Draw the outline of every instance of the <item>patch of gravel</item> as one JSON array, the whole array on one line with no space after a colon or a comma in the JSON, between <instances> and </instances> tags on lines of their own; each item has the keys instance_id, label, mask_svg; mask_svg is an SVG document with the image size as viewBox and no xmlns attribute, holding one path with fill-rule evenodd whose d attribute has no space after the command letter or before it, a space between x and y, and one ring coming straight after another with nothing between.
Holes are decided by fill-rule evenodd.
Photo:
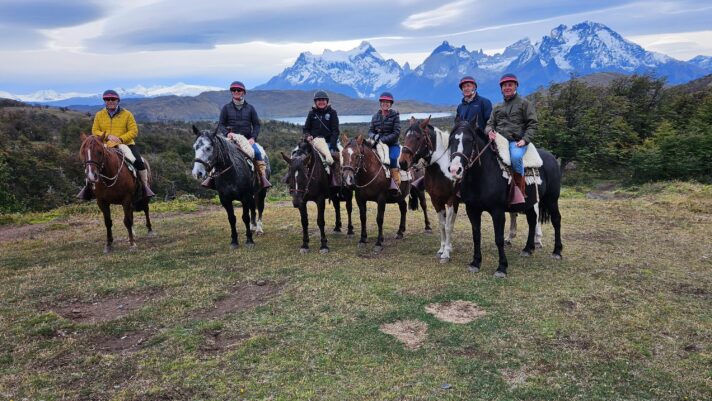
<instances>
[{"instance_id":1,"label":"patch of gravel","mask_svg":"<svg viewBox=\"0 0 712 401\"><path fill-rule=\"evenodd\" d=\"M486 311L480 308L472 302L460 300L436 303L425 306L425 311L433 315L439 320L452 323L461 324L466 324L478 318L486 315Z\"/></svg>"},{"instance_id":2,"label":"patch of gravel","mask_svg":"<svg viewBox=\"0 0 712 401\"><path fill-rule=\"evenodd\" d=\"M382 324L379 328L381 332L394 336L398 341L402 342L407 349L414 350L418 349L424 342L427 337L427 331L428 327L426 323L416 320L404 320L386 324Z\"/></svg>"}]
</instances>

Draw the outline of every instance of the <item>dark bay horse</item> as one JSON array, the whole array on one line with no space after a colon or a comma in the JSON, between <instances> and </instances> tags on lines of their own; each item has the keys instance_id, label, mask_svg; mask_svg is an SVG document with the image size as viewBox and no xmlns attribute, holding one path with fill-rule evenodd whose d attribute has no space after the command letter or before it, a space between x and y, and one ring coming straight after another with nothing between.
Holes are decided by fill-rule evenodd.
<instances>
[{"instance_id":1,"label":"dark bay horse","mask_svg":"<svg viewBox=\"0 0 712 401\"><path fill-rule=\"evenodd\" d=\"M411 176L411 182L410 195L408 203L409 209L412 211L417 211L419 206L422 208L424 219L424 232L430 234L432 231L427 209L427 204L425 194L426 192L424 188L419 188L412 184L418 180L423 180L425 175L425 169L419 165L412 165L408 170Z\"/></svg>"},{"instance_id":2,"label":"dark bay horse","mask_svg":"<svg viewBox=\"0 0 712 401\"><path fill-rule=\"evenodd\" d=\"M560 235L561 217L558 206L558 199L560 194L561 176L559 167L554 156L545 150L537 149L544 165L539 169L542 182L539 186L529 184L526 189L526 203L515 210L508 209L508 181L503 176L496 155L475 122L460 121L455 127L450 136L450 171L453 179L461 180L460 191L472 228L474 252L473 259L467 269L472 272L478 272L482 262L481 247L481 213L486 210L492 217L496 243L499 255L499 265L494 277L506 277L508 264L504 249L505 211L525 211L529 228L527 243L522 251L523 256L531 255L535 248L534 240L537 215L534 206L539 193L539 221L544 222L550 219L555 231L555 243L552 257L559 259L563 248Z\"/></svg>"},{"instance_id":3,"label":"dark bay horse","mask_svg":"<svg viewBox=\"0 0 712 401\"><path fill-rule=\"evenodd\" d=\"M409 193L410 187L410 181L402 181L400 187L400 195L394 196L389 194L390 179L385 174L386 170L376 153L365 141L362 135L350 140L343 134L341 140L343 146L342 155L342 177L344 186L354 189L359 210L361 227L361 235L358 247L364 246L367 242L366 217L366 201L372 201L377 203L377 216L378 234L374 250L381 251L383 247L383 226L386 203L397 203L400 210L400 223L396 238L401 239L406 228L405 224L407 211L407 204L405 198Z\"/></svg>"},{"instance_id":4,"label":"dark bay horse","mask_svg":"<svg viewBox=\"0 0 712 401\"><path fill-rule=\"evenodd\" d=\"M409 128L406 130L404 143L399 160L401 169L407 169L421 160L425 161L426 165L424 181L425 189L430 196L433 206L438 214L441 240L440 247L436 255L442 264L450 260L452 249L452 234L459 205L459 201L454 183L451 179L449 170L450 152L448 147L449 133L435 128L429 124L429 118L421 122L411 117Z\"/></svg>"},{"instance_id":5,"label":"dark bay horse","mask_svg":"<svg viewBox=\"0 0 712 401\"><path fill-rule=\"evenodd\" d=\"M300 143L291 157L281 153L283 158L289 165L286 179L292 199L293 206L299 209L303 234L303 242L299 253L307 253L309 249L308 217L307 202L312 201L317 205L317 224L319 228L321 244L320 253L329 253L325 231L325 220L324 216L326 201L331 196L330 181L324 166L317 151L307 141Z\"/></svg>"},{"instance_id":6,"label":"dark bay horse","mask_svg":"<svg viewBox=\"0 0 712 401\"><path fill-rule=\"evenodd\" d=\"M256 207L261 215L266 195L266 189L262 187L257 174L250 166L247 155L242 152L237 146L215 131L204 130L200 131L193 125L193 131L196 137L193 147L195 151L194 166L192 172L193 176L199 179L204 178L212 171L221 204L226 211L231 230L231 249L239 248L236 227L236 219L232 200L239 200L242 206L242 218L246 231L246 246L250 248L254 247L252 227L261 227L260 221L256 221ZM269 169L269 162L265 153L264 157Z\"/></svg>"},{"instance_id":7,"label":"dark bay horse","mask_svg":"<svg viewBox=\"0 0 712 401\"><path fill-rule=\"evenodd\" d=\"M143 210L146 218L146 225L149 235L153 235L149 212L149 198L136 197L140 188L137 179L128 168L128 161L122 152L117 148L109 148L104 145L107 135L101 137L93 135L86 135L82 133L80 137L82 142L79 153L81 161L84 163L86 180L93 185L93 191L99 207L103 214L107 235L104 253L112 252L113 240L110 204L121 204L124 212L124 224L127 228L130 247L131 251L136 249L133 227L133 212ZM149 179L151 176L149 163L144 159Z\"/></svg>"}]
</instances>

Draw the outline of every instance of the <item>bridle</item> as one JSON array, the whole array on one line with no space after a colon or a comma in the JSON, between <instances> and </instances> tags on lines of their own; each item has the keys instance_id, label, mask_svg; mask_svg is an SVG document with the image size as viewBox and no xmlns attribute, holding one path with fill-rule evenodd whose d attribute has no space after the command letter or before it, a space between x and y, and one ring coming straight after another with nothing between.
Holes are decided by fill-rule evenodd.
<instances>
[{"instance_id":1,"label":"bridle","mask_svg":"<svg viewBox=\"0 0 712 401\"><path fill-rule=\"evenodd\" d=\"M289 189L289 193L292 195L296 193L300 193L305 194L307 193L316 169L317 161L313 159L315 155L312 150L312 165L310 170L308 176L306 183L304 187L306 189L299 189L295 179L294 185L294 189L290 184ZM305 160L307 156L303 156L303 160Z\"/></svg>"},{"instance_id":2,"label":"bridle","mask_svg":"<svg viewBox=\"0 0 712 401\"><path fill-rule=\"evenodd\" d=\"M417 149L414 151L409 147L405 145L402 145L402 152L406 152L411 154L413 158L413 162L414 164L416 159L425 145L426 153L419 157L425 159L432 156L434 149L430 136L426 126L425 132L419 129L419 125L417 130L413 128L418 125L416 124L410 126L407 132L406 137L411 134L419 136L419 143Z\"/></svg>"},{"instance_id":3,"label":"bridle","mask_svg":"<svg viewBox=\"0 0 712 401\"><path fill-rule=\"evenodd\" d=\"M193 162L202 164L208 172L208 176L212 178L216 178L220 176L225 173L234 166L231 161L226 168L219 172L215 173L213 170L217 164L210 163L209 161L206 161L199 158L195 158ZM214 150L220 152L220 159L223 159L222 154L222 150L218 150L214 140L210 135L202 134L204 136L208 138L213 146ZM217 159L217 155L212 158Z\"/></svg>"},{"instance_id":4,"label":"bridle","mask_svg":"<svg viewBox=\"0 0 712 401\"><path fill-rule=\"evenodd\" d=\"M380 167L378 171L374 176L367 184L363 185L359 185L355 182L359 172L362 171L367 172L364 166L365 160L365 156L364 152L361 148L353 157L357 157L356 165L356 169L350 164L342 164L342 170L352 171L354 178L354 186L359 189L364 188L368 186L374 182L378 177L381 169L384 169L383 165L379 162ZM352 146L356 148L360 147L363 148L366 146L362 143L361 145L356 144ZM352 139L346 147L350 146L354 143ZM372 152L373 152L377 159L379 158L372 149L368 148Z\"/></svg>"},{"instance_id":5,"label":"bridle","mask_svg":"<svg viewBox=\"0 0 712 401\"><path fill-rule=\"evenodd\" d=\"M87 140L92 140L98 144L101 148L100 155L101 153L101 163L94 160L84 160L85 170L85 177L88 172L88 166L92 165L96 166L97 174L106 188L113 187L118 182L118 178L125 164L126 156L119 150L111 150L115 153L120 155L121 159L121 163L116 173L113 177L109 177L101 173L105 167L106 155L107 149L103 143L100 143L98 138L94 136L87 138ZM87 144L87 148L91 145Z\"/></svg>"},{"instance_id":6,"label":"bridle","mask_svg":"<svg viewBox=\"0 0 712 401\"><path fill-rule=\"evenodd\" d=\"M479 161L481 167L481 157L488 148L494 143L492 139L489 139L487 143L482 150L479 149L479 145L474 137L475 133L472 131L471 127L468 126L466 130L464 128L462 134L465 135L464 131L468 130L471 132L467 133L472 136L473 142L473 147L471 152L469 156L461 152L455 152L451 153L450 158L450 163L456 157L460 157L464 159L466 163L463 167L463 172L466 171L474 165L474 163ZM454 137L451 132L451 138L455 138ZM475 156L475 151L477 153ZM494 150L494 147L491 148ZM453 134L455 130L454 128Z\"/></svg>"}]
</instances>

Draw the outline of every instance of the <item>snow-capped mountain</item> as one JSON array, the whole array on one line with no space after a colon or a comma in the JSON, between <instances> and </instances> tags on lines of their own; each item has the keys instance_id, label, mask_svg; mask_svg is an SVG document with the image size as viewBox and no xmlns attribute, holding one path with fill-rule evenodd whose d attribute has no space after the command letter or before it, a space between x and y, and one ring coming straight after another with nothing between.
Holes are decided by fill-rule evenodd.
<instances>
[{"instance_id":1,"label":"snow-capped mountain","mask_svg":"<svg viewBox=\"0 0 712 401\"><path fill-rule=\"evenodd\" d=\"M367 42L348 52L325 52L321 57L303 52L293 65L258 89L312 89L323 88L352 96L369 97L384 89L391 90L397 99L413 99L442 104L458 103L461 95L456 84L463 75L473 75L477 80L479 93L496 101L500 98L498 79L505 72L516 73L520 80L520 93L530 93L539 87L568 79L572 75L585 75L597 72L642 73L667 77L667 82L673 84L685 82L712 72L712 57L699 56L687 62L674 59L663 54L647 51L601 23L587 21L572 26L560 25L534 44L527 37L510 45L502 53L487 55L480 50L470 51L464 46L454 46L446 41L433 50L421 65L411 69L410 65L401 68L392 60L385 61Z\"/></svg>"},{"instance_id":2,"label":"snow-capped mountain","mask_svg":"<svg viewBox=\"0 0 712 401\"><path fill-rule=\"evenodd\" d=\"M299 89L306 90L323 89L361 98L372 98L378 96L382 90L390 88L398 82L403 74L403 70L399 64L392 59L386 60L365 40L357 47L348 51L334 51L326 50L320 55L314 55L309 52L301 53L294 64L264 84L254 89Z\"/></svg>"},{"instance_id":3,"label":"snow-capped mountain","mask_svg":"<svg viewBox=\"0 0 712 401\"><path fill-rule=\"evenodd\" d=\"M83 105L95 105L102 104L101 96L103 92L95 93L65 92L61 93L51 90L42 90L27 94L22 94L18 95L3 91L0 91L0 97L18 100L28 103L46 104L56 106ZM129 89L123 88L117 88L115 89L123 99L132 98L148 98L152 97L173 95L178 96L196 96L203 92L221 90L225 89L209 86L187 84L180 82L171 86L161 86L157 85L146 88L146 87L139 85Z\"/></svg>"}]
</instances>

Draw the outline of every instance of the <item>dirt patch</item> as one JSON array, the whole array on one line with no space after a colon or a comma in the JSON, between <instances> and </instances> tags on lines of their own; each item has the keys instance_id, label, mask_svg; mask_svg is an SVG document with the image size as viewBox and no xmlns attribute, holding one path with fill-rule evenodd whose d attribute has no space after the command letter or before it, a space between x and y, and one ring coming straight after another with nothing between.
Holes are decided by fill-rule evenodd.
<instances>
[{"instance_id":1,"label":"dirt patch","mask_svg":"<svg viewBox=\"0 0 712 401\"><path fill-rule=\"evenodd\" d=\"M127 332L117 336L102 336L91 338L89 342L91 347L95 350L107 353L132 353L140 350L148 345L148 340L154 335L155 331L151 330L137 330L139 331Z\"/></svg>"},{"instance_id":2,"label":"dirt patch","mask_svg":"<svg viewBox=\"0 0 712 401\"><path fill-rule=\"evenodd\" d=\"M92 324L102 322L110 321L121 318L131 312L139 309L146 303L155 298L155 294L141 294L139 295L130 295L100 300L91 303L77 302L70 302L59 307L51 308L58 314L67 319L81 323L88 323Z\"/></svg>"},{"instance_id":3,"label":"dirt patch","mask_svg":"<svg viewBox=\"0 0 712 401\"><path fill-rule=\"evenodd\" d=\"M452 323L461 324L466 324L478 318L486 315L486 311L478 307L472 302L460 300L430 304L425 307L425 311L433 315L439 320Z\"/></svg>"},{"instance_id":4,"label":"dirt patch","mask_svg":"<svg viewBox=\"0 0 712 401\"><path fill-rule=\"evenodd\" d=\"M218 353L229 349L240 344L246 339L250 338L250 335L243 333L236 333L224 332L220 330L211 330L204 333L203 342L200 346L200 350L206 353Z\"/></svg>"},{"instance_id":5,"label":"dirt patch","mask_svg":"<svg viewBox=\"0 0 712 401\"><path fill-rule=\"evenodd\" d=\"M559 306L566 311L572 312L578 309L578 305L575 301L571 300L559 300L558 303Z\"/></svg>"},{"instance_id":6,"label":"dirt patch","mask_svg":"<svg viewBox=\"0 0 712 401\"><path fill-rule=\"evenodd\" d=\"M682 283L672 288L672 292L678 295L697 297L701 299L710 299L710 293L703 288L697 287L693 285L685 283Z\"/></svg>"},{"instance_id":7,"label":"dirt patch","mask_svg":"<svg viewBox=\"0 0 712 401\"><path fill-rule=\"evenodd\" d=\"M525 367L518 369L500 369L500 373L504 381L508 383L510 387L517 387L523 385L526 381L526 379L530 376Z\"/></svg>"},{"instance_id":8,"label":"dirt patch","mask_svg":"<svg viewBox=\"0 0 712 401\"><path fill-rule=\"evenodd\" d=\"M253 283L249 283L236 285L230 288L227 296L215 302L212 308L211 308L199 312L194 316L199 319L210 319L253 308L266 303L281 291L282 285L273 282L262 280L258 280Z\"/></svg>"},{"instance_id":9,"label":"dirt patch","mask_svg":"<svg viewBox=\"0 0 712 401\"><path fill-rule=\"evenodd\" d=\"M403 320L388 324L382 324L379 328L381 332L394 336L398 341L402 342L407 349L415 350L421 346L427 337L427 331L428 327L426 323L416 320Z\"/></svg>"}]
</instances>

